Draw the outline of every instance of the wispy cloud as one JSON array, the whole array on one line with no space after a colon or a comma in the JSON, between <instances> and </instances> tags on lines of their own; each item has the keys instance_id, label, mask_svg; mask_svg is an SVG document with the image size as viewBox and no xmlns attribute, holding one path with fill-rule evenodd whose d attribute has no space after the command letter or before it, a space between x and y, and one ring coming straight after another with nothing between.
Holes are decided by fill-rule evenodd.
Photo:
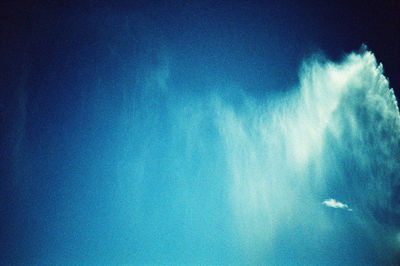
<instances>
[{"instance_id":1,"label":"wispy cloud","mask_svg":"<svg viewBox=\"0 0 400 266\"><path fill-rule=\"evenodd\" d=\"M321 203L328 207L343 209L350 211L352 211L352 210L348 205L341 202L334 200L336 199L330 198Z\"/></svg>"}]
</instances>

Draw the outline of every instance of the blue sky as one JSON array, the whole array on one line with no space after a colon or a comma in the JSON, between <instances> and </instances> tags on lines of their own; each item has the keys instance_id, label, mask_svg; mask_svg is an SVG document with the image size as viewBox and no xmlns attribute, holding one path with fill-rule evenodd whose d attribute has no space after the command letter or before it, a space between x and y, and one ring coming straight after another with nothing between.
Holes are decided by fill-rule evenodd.
<instances>
[{"instance_id":1,"label":"blue sky","mask_svg":"<svg viewBox=\"0 0 400 266\"><path fill-rule=\"evenodd\" d=\"M268 264L372 264L393 263L398 259L400 246L399 171L399 117L396 98L399 86L399 20L396 12L400 7L395 3L327 1L323 4L304 1L241 1L233 3L210 1L136 1L118 1L113 4L100 1L88 1L77 3L28 1L19 3L7 1L1 11L6 23L2 23L1 134L1 187L2 239L0 261L9 264Z\"/></svg>"}]
</instances>

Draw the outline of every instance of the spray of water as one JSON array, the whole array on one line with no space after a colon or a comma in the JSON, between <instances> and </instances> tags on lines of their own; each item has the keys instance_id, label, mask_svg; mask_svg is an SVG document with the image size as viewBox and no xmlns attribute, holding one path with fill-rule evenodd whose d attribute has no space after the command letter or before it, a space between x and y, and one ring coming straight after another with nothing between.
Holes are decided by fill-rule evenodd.
<instances>
[{"instance_id":1,"label":"spray of water","mask_svg":"<svg viewBox=\"0 0 400 266\"><path fill-rule=\"evenodd\" d=\"M36 194L26 196L29 200L29 221L37 221L33 260L26 261L41 264L111 263L160 264L352 264L393 263L398 257L400 246L400 117L395 96L373 54L365 49L335 64L317 55L304 63L299 76L299 85L286 93L258 99L243 92L231 93L213 88L206 91L178 90L170 79L175 69L165 60L160 60L159 69L138 71L136 77L121 78L108 90L108 82L85 82L79 102L62 131L69 133L61 136L52 134L60 131L58 124L47 132L39 131L46 144L30 151L29 145L16 144L20 165ZM26 121L37 121L34 115L27 115ZM48 208L53 200L46 193L56 199L53 209Z\"/></svg>"},{"instance_id":2,"label":"spray of water","mask_svg":"<svg viewBox=\"0 0 400 266\"><path fill-rule=\"evenodd\" d=\"M394 263L399 250L400 199L398 195L400 184L400 119L396 98L373 54L364 48L360 52L350 54L342 62L334 63L317 55L304 63L299 76L300 85L286 94L266 99L255 99L242 93L234 99L217 93L185 98L176 97L166 94L172 88L166 88L168 76L156 76L153 83L164 87L159 90L149 89L147 99L141 109L148 110L157 105L162 111L136 112L135 126L142 123L128 138L142 140L142 144L121 163L125 170L121 175L123 186L134 190L126 190L123 197L130 214L127 225L134 221L134 230L145 232L141 239L154 233L148 223L156 223L158 232L171 232L170 228L179 227L180 234L172 234L183 246L173 247L182 254L192 249L197 251L180 262L201 262L226 263L221 253L202 250L198 245L215 250L223 245L233 262L290 264L295 263ZM150 195L157 197L149 204L142 201ZM159 249L159 245L148 244L147 250ZM149 209L154 213L143 218L143 213ZM157 172L157 178L152 179L152 172ZM161 225L154 220L163 219ZM162 73L169 73L164 66ZM153 184L158 187L155 194ZM127 200L127 195L135 195Z\"/></svg>"},{"instance_id":3,"label":"spray of water","mask_svg":"<svg viewBox=\"0 0 400 266\"><path fill-rule=\"evenodd\" d=\"M359 53L352 53L339 63L334 63L321 59L312 59L304 64L300 76L300 87L287 97L265 107L250 101L243 110L237 111L222 101L218 104L218 125L223 141L229 171L232 181L230 188L230 198L238 231L251 258L276 260L282 262L282 258L287 258L286 262L307 261L307 255L312 251L320 257L322 263L327 256L357 256L356 243L371 243L370 247L378 261L390 261L399 249L398 236L400 207L398 194L400 182L400 120L398 106L392 89L388 88L388 81L383 74L382 65L378 65L373 54L364 50Z\"/></svg>"}]
</instances>

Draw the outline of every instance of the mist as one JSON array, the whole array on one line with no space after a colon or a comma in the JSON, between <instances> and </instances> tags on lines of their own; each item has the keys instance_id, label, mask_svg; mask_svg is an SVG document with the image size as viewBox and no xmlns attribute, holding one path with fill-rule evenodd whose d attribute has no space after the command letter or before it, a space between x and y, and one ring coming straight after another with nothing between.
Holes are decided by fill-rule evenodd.
<instances>
[{"instance_id":1,"label":"mist","mask_svg":"<svg viewBox=\"0 0 400 266\"><path fill-rule=\"evenodd\" d=\"M33 8L32 22L27 29L9 27L8 36L15 45L4 55L10 62L2 87L12 89L1 93L2 143L2 197L6 203L2 204L2 261L9 264L60 264L73 265L96 264L176 264L259 265L321 264L325 265L396 264L400 255L400 118L397 100L388 77L372 48L357 41L358 50L340 50L339 56L332 57L309 38L302 38L314 30L290 15L293 10L283 11L271 4L261 16L253 6L244 8L240 5L226 11L225 6L214 9L199 3L173 9L151 3L147 6L140 2L132 9L97 8L87 15L85 5L72 12L50 5ZM293 32L282 31L296 21L299 28ZM275 11L288 15L274 17Z\"/></svg>"}]
</instances>

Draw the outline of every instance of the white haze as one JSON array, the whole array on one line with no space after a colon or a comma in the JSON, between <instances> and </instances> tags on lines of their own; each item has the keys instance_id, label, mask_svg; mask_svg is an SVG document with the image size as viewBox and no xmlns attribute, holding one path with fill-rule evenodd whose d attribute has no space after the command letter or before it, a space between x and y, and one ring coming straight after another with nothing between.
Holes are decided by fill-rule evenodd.
<instances>
[{"instance_id":1,"label":"white haze","mask_svg":"<svg viewBox=\"0 0 400 266\"><path fill-rule=\"evenodd\" d=\"M321 59L311 59L303 65L300 76L300 86L285 98L261 105L249 100L245 108L238 112L221 100L217 105L219 131L225 143L224 147L231 178L230 198L237 228L251 257L262 255L268 258L281 255L279 249L283 239L288 245L292 242L299 246L304 242L304 252L317 250L326 243L341 245L340 241L351 242L353 238L351 234L340 231L348 226L358 228L374 246L382 262L398 251L399 245L395 242L398 226L390 222L392 213L395 217L400 212L399 203L396 199L395 190L399 184L400 162L400 125L399 112L395 96L384 75L382 65L378 65L372 52L365 51L358 54L353 52L338 64ZM352 207L353 212L337 214L328 213L321 202L330 197L342 199ZM329 241L336 234L341 235L342 240Z\"/></svg>"},{"instance_id":2,"label":"white haze","mask_svg":"<svg viewBox=\"0 0 400 266\"><path fill-rule=\"evenodd\" d=\"M121 134L123 149L118 151L121 155L118 166L120 188L117 192L119 202L117 206L125 232L135 236L134 245L141 247L141 255L136 256L136 262L187 263L269 263L273 264L310 263L393 263L399 251L399 200L395 192L399 190L400 121L396 98L373 54L366 50L346 56L342 62L334 63L316 56L304 63L299 76L300 84L285 95L280 94L264 99L256 99L243 93L233 99L230 95L212 91L190 97L184 97L174 89L168 79L172 74L167 63L151 78L143 82L144 91L139 102L132 106L126 101ZM322 204L327 199L333 200Z\"/></svg>"}]
</instances>

